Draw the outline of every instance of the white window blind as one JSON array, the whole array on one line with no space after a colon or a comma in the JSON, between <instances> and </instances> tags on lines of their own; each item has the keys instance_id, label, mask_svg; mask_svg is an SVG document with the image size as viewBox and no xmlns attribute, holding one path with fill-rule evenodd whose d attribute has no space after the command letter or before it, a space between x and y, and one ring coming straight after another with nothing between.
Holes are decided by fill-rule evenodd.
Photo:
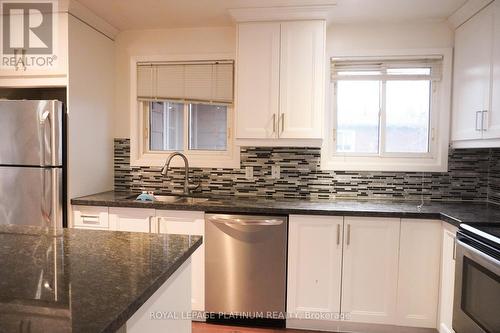
<instances>
[{"instance_id":1,"label":"white window blind","mask_svg":"<svg viewBox=\"0 0 500 333\"><path fill-rule=\"evenodd\" d=\"M331 58L331 81L346 80L378 80L382 81L393 80L425 80L440 81L442 76L442 56L429 56L420 58L400 57L395 57L383 59L373 59L364 57L359 59L345 58Z\"/></svg>"},{"instance_id":2,"label":"white window blind","mask_svg":"<svg viewBox=\"0 0 500 333\"><path fill-rule=\"evenodd\" d=\"M234 61L201 61L199 62L164 62L138 63L137 68L137 95L139 100L164 100L194 102L218 103L229 104L233 104L233 81Z\"/></svg>"}]
</instances>

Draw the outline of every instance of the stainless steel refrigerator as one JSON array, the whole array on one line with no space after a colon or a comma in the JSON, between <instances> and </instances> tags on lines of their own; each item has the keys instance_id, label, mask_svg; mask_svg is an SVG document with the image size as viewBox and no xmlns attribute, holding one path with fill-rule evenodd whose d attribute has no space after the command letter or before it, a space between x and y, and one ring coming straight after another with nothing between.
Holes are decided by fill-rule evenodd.
<instances>
[{"instance_id":1,"label":"stainless steel refrigerator","mask_svg":"<svg viewBox=\"0 0 500 333\"><path fill-rule=\"evenodd\" d=\"M62 125L63 107L61 102L49 100L8 100L0 102L0 224L11 224L34 225L53 227L63 227L63 182Z\"/></svg>"}]
</instances>

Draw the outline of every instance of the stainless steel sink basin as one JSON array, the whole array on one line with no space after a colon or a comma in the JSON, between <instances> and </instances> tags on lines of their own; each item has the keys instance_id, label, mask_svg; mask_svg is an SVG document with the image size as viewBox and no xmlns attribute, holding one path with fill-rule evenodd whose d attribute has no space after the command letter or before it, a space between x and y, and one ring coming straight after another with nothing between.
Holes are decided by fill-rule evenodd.
<instances>
[{"instance_id":1,"label":"stainless steel sink basin","mask_svg":"<svg viewBox=\"0 0 500 333\"><path fill-rule=\"evenodd\" d=\"M169 195L155 195L156 202L172 203L191 204L195 204L205 202L209 200L209 198L189 197L185 196ZM133 196L128 197L128 199L135 199L138 197L135 195ZM143 202L147 202L149 201L145 201Z\"/></svg>"}]
</instances>

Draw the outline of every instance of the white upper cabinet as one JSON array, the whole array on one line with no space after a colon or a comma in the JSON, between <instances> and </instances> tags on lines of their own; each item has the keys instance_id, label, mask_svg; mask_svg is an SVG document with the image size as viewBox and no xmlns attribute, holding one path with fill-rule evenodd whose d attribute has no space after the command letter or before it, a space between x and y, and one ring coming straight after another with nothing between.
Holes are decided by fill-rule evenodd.
<instances>
[{"instance_id":1,"label":"white upper cabinet","mask_svg":"<svg viewBox=\"0 0 500 333\"><path fill-rule=\"evenodd\" d=\"M276 138L277 128L279 83L280 23L243 23L238 25L237 71L236 75L237 79L236 89L237 131L238 138L253 139Z\"/></svg>"},{"instance_id":2,"label":"white upper cabinet","mask_svg":"<svg viewBox=\"0 0 500 333\"><path fill-rule=\"evenodd\" d=\"M324 69L325 47L325 21L300 21L298 22L286 22L281 24L280 82L280 123L279 138L299 138L320 139L322 134L321 128L322 116L324 108L324 92L325 88Z\"/></svg>"},{"instance_id":3,"label":"white upper cabinet","mask_svg":"<svg viewBox=\"0 0 500 333\"><path fill-rule=\"evenodd\" d=\"M495 2L479 12L461 26L455 32L455 44L452 125L452 141L457 142L471 140L476 140L466 146L470 147L499 146L499 141L486 142L482 139L500 139L500 110L499 105L500 93L498 80L500 49L500 18L498 1Z\"/></svg>"},{"instance_id":4,"label":"white upper cabinet","mask_svg":"<svg viewBox=\"0 0 500 333\"><path fill-rule=\"evenodd\" d=\"M431 220L421 220L403 219L401 223L399 268L398 281L398 297L397 301L398 307L398 325L405 326L436 328L439 293L440 265L440 259L442 231L441 221Z\"/></svg>"},{"instance_id":5,"label":"white upper cabinet","mask_svg":"<svg viewBox=\"0 0 500 333\"><path fill-rule=\"evenodd\" d=\"M317 216L291 215L289 219L289 232L288 255L287 308L290 313L303 314L309 312L340 313L340 291L341 281L342 247L343 217ZM292 326L296 328L305 328L298 326Z\"/></svg>"},{"instance_id":6,"label":"white upper cabinet","mask_svg":"<svg viewBox=\"0 0 500 333\"><path fill-rule=\"evenodd\" d=\"M237 77L236 88L237 138L242 139L322 139L322 120L324 108L324 98L325 20L310 20L309 21L275 22L262 22L242 23L238 25Z\"/></svg>"},{"instance_id":7,"label":"white upper cabinet","mask_svg":"<svg viewBox=\"0 0 500 333\"><path fill-rule=\"evenodd\" d=\"M487 122L488 127L486 132L482 133L485 138L500 138L500 1L496 0L492 5L494 10L494 18L493 41L494 39L493 48L493 58L492 85L491 90L492 94L491 99L491 112L488 113Z\"/></svg>"},{"instance_id":8,"label":"white upper cabinet","mask_svg":"<svg viewBox=\"0 0 500 333\"><path fill-rule=\"evenodd\" d=\"M53 23L53 29L51 29L52 45L47 41L41 39L37 41L24 37L24 45L12 41L12 45L15 50L15 54L7 55L10 61L0 67L0 77L31 77L35 76L50 77L63 77L67 75L68 59L68 13L53 13L52 17ZM31 52L29 48L38 47L43 48L39 45L47 45L51 49L51 53L45 54L36 54ZM38 22L41 18L32 16L37 14L29 14L29 19ZM18 16L23 18L23 15L10 15L11 21ZM35 43L35 46L25 44L27 43Z\"/></svg>"},{"instance_id":9,"label":"white upper cabinet","mask_svg":"<svg viewBox=\"0 0 500 333\"><path fill-rule=\"evenodd\" d=\"M353 322L385 324L392 324L396 322L396 308L397 290L400 219L382 218L344 217L344 244L342 290L342 313L349 313L349 320Z\"/></svg>"}]
</instances>

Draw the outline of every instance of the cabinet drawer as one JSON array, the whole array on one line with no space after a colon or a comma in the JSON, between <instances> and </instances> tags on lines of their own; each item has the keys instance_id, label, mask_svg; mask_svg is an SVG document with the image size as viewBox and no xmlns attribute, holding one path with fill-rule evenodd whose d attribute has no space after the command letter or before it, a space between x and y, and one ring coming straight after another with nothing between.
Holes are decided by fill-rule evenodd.
<instances>
[{"instance_id":1,"label":"cabinet drawer","mask_svg":"<svg viewBox=\"0 0 500 333\"><path fill-rule=\"evenodd\" d=\"M73 217L74 215L73 226L76 228L103 229L108 229L109 227L108 207L96 206L73 206Z\"/></svg>"}]
</instances>

